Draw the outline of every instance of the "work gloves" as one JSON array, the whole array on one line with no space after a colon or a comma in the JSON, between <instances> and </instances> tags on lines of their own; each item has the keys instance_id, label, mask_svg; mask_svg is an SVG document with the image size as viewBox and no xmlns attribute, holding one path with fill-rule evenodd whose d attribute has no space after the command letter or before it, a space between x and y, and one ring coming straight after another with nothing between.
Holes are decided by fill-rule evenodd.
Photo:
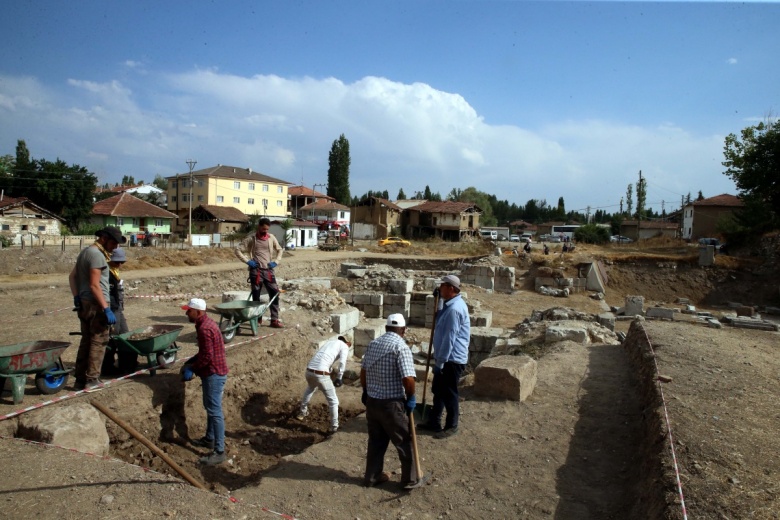
<instances>
[{"instance_id":1,"label":"work gloves","mask_svg":"<svg viewBox=\"0 0 780 520\"><path fill-rule=\"evenodd\" d=\"M278 264L276 262L272 261L268 263L268 268L270 269L274 269Z\"/></svg>"},{"instance_id":2,"label":"work gloves","mask_svg":"<svg viewBox=\"0 0 780 520\"><path fill-rule=\"evenodd\" d=\"M413 395L407 399L405 403L405 410L407 414L407 415L411 415L416 407L416 397L417 396Z\"/></svg>"},{"instance_id":3,"label":"work gloves","mask_svg":"<svg viewBox=\"0 0 780 520\"><path fill-rule=\"evenodd\" d=\"M254 260L250 260L246 262L249 267L253 269L257 269L259 266L258 262Z\"/></svg>"},{"instance_id":4,"label":"work gloves","mask_svg":"<svg viewBox=\"0 0 780 520\"><path fill-rule=\"evenodd\" d=\"M334 386L337 387L337 388L342 386L343 382L341 378L339 378L334 381Z\"/></svg>"},{"instance_id":5,"label":"work gloves","mask_svg":"<svg viewBox=\"0 0 780 520\"><path fill-rule=\"evenodd\" d=\"M104 310L108 325L115 325L117 321L116 317L110 307L106 307Z\"/></svg>"},{"instance_id":6,"label":"work gloves","mask_svg":"<svg viewBox=\"0 0 780 520\"><path fill-rule=\"evenodd\" d=\"M194 376L194 373L192 369L189 365L184 365L183 369L182 370L182 381L186 382L192 380Z\"/></svg>"},{"instance_id":7,"label":"work gloves","mask_svg":"<svg viewBox=\"0 0 780 520\"><path fill-rule=\"evenodd\" d=\"M80 296L76 295L77 296L73 296L73 307L74 305L73 311L77 311L81 310L81 301Z\"/></svg>"},{"instance_id":8,"label":"work gloves","mask_svg":"<svg viewBox=\"0 0 780 520\"><path fill-rule=\"evenodd\" d=\"M367 403L368 396L367 391L368 390L364 387L362 391L361 401L363 405L366 405Z\"/></svg>"}]
</instances>

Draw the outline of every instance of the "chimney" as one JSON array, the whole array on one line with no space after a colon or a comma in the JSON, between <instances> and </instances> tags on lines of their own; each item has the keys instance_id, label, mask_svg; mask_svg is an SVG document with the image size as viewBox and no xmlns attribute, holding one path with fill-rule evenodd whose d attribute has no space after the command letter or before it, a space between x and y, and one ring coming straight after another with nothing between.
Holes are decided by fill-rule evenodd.
<instances>
[{"instance_id":1,"label":"chimney","mask_svg":"<svg viewBox=\"0 0 780 520\"><path fill-rule=\"evenodd\" d=\"M253 172L251 168L248 168L248 173L250 174L254 173Z\"/></svg>"}]
</instances>

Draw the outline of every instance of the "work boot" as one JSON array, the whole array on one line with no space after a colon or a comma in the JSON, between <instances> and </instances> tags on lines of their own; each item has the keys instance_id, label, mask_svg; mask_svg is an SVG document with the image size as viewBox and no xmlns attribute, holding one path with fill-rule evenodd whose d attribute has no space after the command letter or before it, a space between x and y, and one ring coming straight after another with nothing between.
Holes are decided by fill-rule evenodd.
<instances>
[{"instance_id":1,"label":"work boot","mask_svg":"<svg viewBox=\"0 0 780 520\"><path fill-rule=\"evenodd\" d=\"M329 434L333 434L337 432L339 427L338 425L331 425L328 431Z\"/></svg>"},{"instance_id":2,"label":"work boot","mask_svg":"<svg viewBox=\"0 0 780 520\"><path fill-rule=\"evenodd\" d=\"M283 324L277 319L272 319L270 323L270 327L273 328L277 328L281 329L284 328Z\"/></svg>"},{"instance_id":3,"label":"work boot","mask_svg":"<svg viewBox=\"0 0 780 520\"><path fill-rule=\"evenodd\" d=\"M390 474L386 472L383 472L373 478L369 479L365 479L363 483L365 487L371 487L375 486L380 485L389 481L390 479Z\"/></svg>"},{"instance_id":4,"label":"work boot","mask_svg":"<svg viewBox=\"0 0 780 520\"><path fill-rule=\"evenodd\" d=\"M451 428L447 428L435 434L434 437L436 439L445 439L454 436L458 434L458 427L453 427Z\"/></svg>"},{"instance_id":5,"label":"work boot","mask_svg":"<svg viewBox=\"0 0 780 520\"><path fill-rule=\"evenodd\" d=\"M308 415L308 410L304 408L303 408L299 410L296 416L297 421L298 420L302 420L305 419Z\"/></svg>"},{"instance_id":6,"label":"work boot","mask_svg":"<svg viewBox=\"0 0 780 520\"><path fill-rule=\"evenodd\" d=\"M203 465L210 466L214 466L220 464L226 460L226 453L214 451L206 456L199 459L199 463Z\"/></svg>"},{"instance_id":7,"label":"work boot","mask_svg":"<svg viewBox=\"0 0 780 520\"><path fill-rule=\"evenodd\" d=\"M205 448L209 449L213 451L215 446L215 441L204 436L204 437L195 440L191 440L191 444L194 446Z\"/></svg>"}]
</instances>

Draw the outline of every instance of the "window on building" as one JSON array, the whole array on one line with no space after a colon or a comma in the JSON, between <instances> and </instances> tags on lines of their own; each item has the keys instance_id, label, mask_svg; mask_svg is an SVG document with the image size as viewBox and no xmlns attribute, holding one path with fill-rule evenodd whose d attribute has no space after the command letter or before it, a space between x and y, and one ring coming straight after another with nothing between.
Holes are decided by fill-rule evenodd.
<instances>
[{"instance_id":1,"label":"window on building","mask_svg":"<svg viewBox=\"0 0 780 520\"><path fill-rule=\"evenodd\" d=\"M189 184L188 185L188 180L184 179L186 180L182 180L182 188L187 188Z\"/></svg>"},{"instance_id":2,"label":"window on building","mask_svg":"<svg viewBox=\"0 0 780 520\"><path fill-rule=\"evenodd\" d=\"M117 217L117 226L121 226L120 227L124 225L124 218L122 217Z\"/></svg>"},{"instance_id":3,"label":"window on building","mask_svg":"<svg viewBox=\"0 0 780 520\"><path fill-rule=\"evenodd\" d=\"M22 231L24 231L28 230L28 225L22 225L21 228Z\"/></svg>"},{"instance_id":4,"label":"window on building","mask_svg":"<svg viewBox=\"0 0 780 520\"><path fill-rule=\"evenodd\" d=\"M264 192L268 192L269 190L269 185L265 184L263 185L262 186L262 191Z\"/></svg>"},{"instance_id":5,"label":"window on building","mask_svg":"<svg viewBox=\"0 0 780 520\"><path fill-rule=\"evenodd\" d=\"M199 202L203 202L204 200L204 195L198 195L197 199Z\"/></svg>"},{"instance_id":6,"label":"window on building","mask_svg":"<svg viewBox=\"0 0 780 520\"><path fill-rule=\"evenodd\" d=\"M199 179L198 182L198 187L202 188L203 186L204 188L204 181L203 179Z\"/></svg>"},{"instance_id":7,"label":"window on building","mask_svg":"<svg viewBox=\"0 0 780 520\"><path fill-rule=\"evenodd\" d=\"M135 227L139 225L138 219L134 218L132 218L132 226Z\"/></svg>"},{"instance_id":8,"label":"window on building","mask_svg":"<svg viewBox=\"0 0 780 520\"><path fill-rule=\"evenodd\" d=\"M268 200L266 199L262 199L262 204L264 208L267 208L268 206Z\"/></svg>"},{"instance_id":9,"label":"window on building","mask_svg":"<svg viewBox=\"0 0 780 520\"><path fill-rule=\"evenodd\" d=\"M38 227L38 231L42 232L46 230L46 226L44 225L39 225Z\"/></svg>"},{"instance_id":10,"label":"window on building","mask_svg":"<svg viewBox=\"0 0 780 520\"><path fill-rule=\"evenodd\" d=\"M283 186L278 186L277 189L277 193L283 193Z\"/></svg>"},{"instance_id":11,"label":"window on building","mask_svg":"<svg viewBox=\"0 0 780 520\"><path fill-rule=\"evenodd\" d=\"M255 183L248 183L248 187L249 191L254 191L255 189Z\"/></svg>"},{"instance_id":12,"label":"window on building","mask_svg":"<svg viewBox=\"0 0 780 520\"><path fill-rule=\"evenodd\" d=\"M216 196L216 202L219 203L223 203L224 201L224 196L223 196L219 195L221 196Z\"/></svg>"},{"instance_id":13,"label":"window on building","mask_svg":"<svg viewBox=\"0 0 780 520\"><path fill-rule=\"evenodd\" d=\"M157 227L161 227L163 226L163 222L162 219L156 219L155 222L155 226Z\"/></svg>"},{"instance_id":14,"label":"window on building","mask_svg":"<svg viewBox=\"0 0 780 520\"><path fill-rule=\"evenodd\" d=\"M182 197L182 202L188 202L189 200L189 195L187 194L183 194Z\"/></svg>"},{"instance_id":15,"label":"window on building","mask_svg":"<svg viewBox=\"0 0 780 520\"><path fill-rule=\"evenodd\" d=\"M8 224L3 224L2 226L2 230L5 231L10 231L10 225Z\"/></svg>"},{"instance_id":16,"label":"window on building","mask_svg":"<svg viewBox=\"0 0 780 520\"><path fill-rule=\"evenodd\" d=\"M339 217L341 220L345 219L345 213L344 211L340 211L339 213Z\"/></svg>"},{"instance_id":17,"label":"window on building","mask_svg":"<svg viewBox=\"0 0 780 520\"><path fill-rule=\"evenodd\" d=\"M240 197L233 197L233 203L237 203L236 204L240 203Z\"/></svg>"},{"instance_id":18,"label":"window on building","mask_svg":"<svg viewBox=\"0 0 780 520\"><path fill-rule=\"evenodd\" d=\"M250 205L254 205L255 201L254 198L248 198L247 203Z\"/></svg>"},{"instance_id":19,"label":"window on building","mask_svg":"<svg viewBox=\"0 0 780 520\"><path fill-rule=\"evenodd\" d=\"M281 200L277 200L277 207L281 207L283 206L283 202Z\"/></svg>"},{"instance_id":20,"label":"window on building","mask_svg":"<svg viewBox=\"0 0 780 520\"><path fill-rule=\"evenodd\" d=\"M176 187L177 189L178 181L174 180L170 182L170 187L175 189Z\"/></svg>"},{"instance_id":21,"label":"window on building","mask_svg":"<svg viewBox=\"0 0 780 520\"><path fill-rule=\"evenodd\" d=\"M177 202L177 196L173 195L171 197L171 202Z\"/></svg>"},{"instance_id":22,"label":"window on building","mask_svg":"<svg viewBox=\"0 0 780 520\"><path fill-rule=\"evenodd\" d=\"M234 181L234 189L240 189L241 185L240 181Z\"/></svg>"}]
</instances>

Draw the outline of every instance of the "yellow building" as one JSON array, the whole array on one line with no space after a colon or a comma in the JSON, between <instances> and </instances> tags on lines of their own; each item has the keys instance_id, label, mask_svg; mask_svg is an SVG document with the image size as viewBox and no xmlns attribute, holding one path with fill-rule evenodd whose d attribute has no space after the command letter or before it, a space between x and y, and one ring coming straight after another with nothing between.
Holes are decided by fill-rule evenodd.
<instances>
[{"instance_id":1,"label":"yellow building","mask_svg":"<svg viewBox=\"0 0 780 520\"><path fill-rule=\"evenodd\" d=\"M178 230L186 232L190 211L202 205L229 207L235 208L248 216L259 215L268 217L272 220L285 219L290 216L288 209L288 187L294 184L249 169L222 165L208 168L179 174L166 178L168 182L167 198L168 202L167 209L178 216Z\"/></svg>"}]
</instances>

